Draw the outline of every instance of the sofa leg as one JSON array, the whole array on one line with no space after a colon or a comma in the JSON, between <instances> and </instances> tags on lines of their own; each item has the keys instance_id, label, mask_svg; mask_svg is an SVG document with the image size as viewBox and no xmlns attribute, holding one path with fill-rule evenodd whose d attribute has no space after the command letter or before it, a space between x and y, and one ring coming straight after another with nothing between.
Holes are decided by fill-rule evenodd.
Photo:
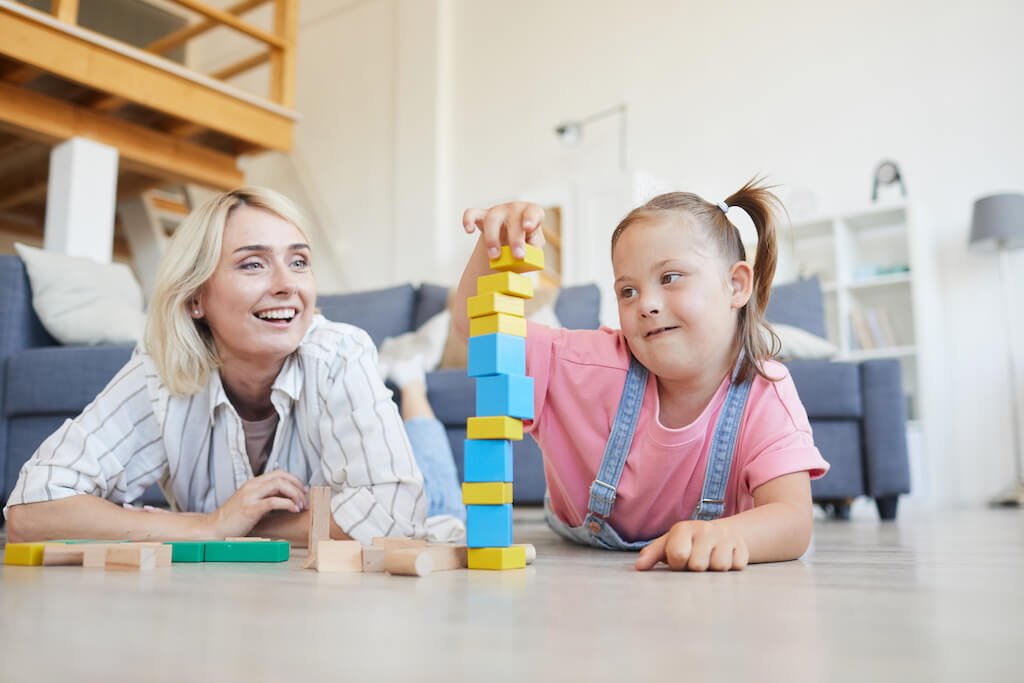
<instances>
[{"instance_id":1,"label":"sofa leg","mask_svg":"<svg viewBox=\"0 0 1024 683\"><path fill-rule=\"evenodd\" d=\"M840 520L850 520L851 499L829 499L818 501L827 516Z\"/></svg>"},{"instance_id":2,"label":"sofa leg","mask_svg":"<svg viewBox=\"0 0 1024 683\"><path fill-rule=\"evenodd\" d=\"M898 495L892 495L890 496L882 496L875 499L876 505L881 519L887 521L892 521L896 519L897 508L898 504Z\"/></svg>"}]
</instances>

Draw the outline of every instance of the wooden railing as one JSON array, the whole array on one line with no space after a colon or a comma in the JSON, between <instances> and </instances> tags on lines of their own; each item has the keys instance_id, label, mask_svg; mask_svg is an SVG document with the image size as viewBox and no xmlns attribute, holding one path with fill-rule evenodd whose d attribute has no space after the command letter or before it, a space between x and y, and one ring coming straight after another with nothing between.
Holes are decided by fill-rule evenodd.
<instances>
[{"instance_id":1,"label":"wooden railing","mask_svg":"<svg viewBox=\"0 0 1024 683\"><path fill-rule=\"evenodd\" d=\"M269 100L288 108L294 108L296 39L298 27L298 0L243 0L225 9L216 8L198 0L165 0L202 16L202 20L157 40L143 48L148 52L161 55L218 27L225 27L236 31L262 44L261 48L248 57L207 75L218 80L228 80L266 63L270 62ZM241 20L243 15L270 2L275 6L272 31L268 32ZM51 0L51 14L59 20L71 24L77 24L79 0ZM93 108L103 110L115 109L125 102L115 97L106 97L91 104Z\"/></svg>"}]
</instances>

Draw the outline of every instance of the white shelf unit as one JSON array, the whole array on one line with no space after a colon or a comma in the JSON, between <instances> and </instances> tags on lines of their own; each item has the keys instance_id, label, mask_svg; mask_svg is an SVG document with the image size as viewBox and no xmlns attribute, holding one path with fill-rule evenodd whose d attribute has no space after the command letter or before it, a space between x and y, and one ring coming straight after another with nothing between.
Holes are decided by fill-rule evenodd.
<instances>
[{"instance_id":1,"label":"white shelf unit","mask_svg":"<svg viewBox=\"0 0 1024 683\"><path fill-rule=\"evenodd\" d=\"M817 275L822 283L828 338L840 348L840 360L862 360L880 358L894 358L900 360L908 415L911 421L919 421L925 411L922 405L920 341L923 337L918 315L919 283L916 263L915 216L908 203L869 206L863 209L796 221L782 230L779 239L779 263L776 281L781 282Z\"/></svg>"}]
</instances>

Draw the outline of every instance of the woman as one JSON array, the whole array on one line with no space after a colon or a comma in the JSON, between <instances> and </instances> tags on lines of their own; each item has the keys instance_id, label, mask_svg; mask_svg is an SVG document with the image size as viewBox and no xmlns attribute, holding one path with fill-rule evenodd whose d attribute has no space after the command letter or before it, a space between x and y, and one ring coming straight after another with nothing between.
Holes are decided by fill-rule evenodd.
<instances>
[{"instance_id":1,"label":"woman","mask_svg":"<svg viewBox=\"0 0 1024 683\"><path fill-rule=\"evenodd\" d=\"M310 246L300 213L287 198L263 188L245 188L216 196L192 214L177 230L159 269L143 344L87 409L47 439L22 469L5 511L10 541L60 538L125 539L213 539L251 534L304 544L308 526L307 485L329 485L332 489L331 538L369 541L376 536L391 535L453 540L465 532L460 520L447 514L428 517L428 500L413 449L433 459L452 456L443 429L411 430L423 443L411 445L396 408L376 369L376 351L368 334L355 326L327 321L316 313ZM159 481L173 512L127 507L152 483ZM441 462L441 488L457 487L453 465ZM425 416L412 382L409 400L415 415ZM444 496L434 496L434 508L444 508Z\"/></svg>"}]
</instances>

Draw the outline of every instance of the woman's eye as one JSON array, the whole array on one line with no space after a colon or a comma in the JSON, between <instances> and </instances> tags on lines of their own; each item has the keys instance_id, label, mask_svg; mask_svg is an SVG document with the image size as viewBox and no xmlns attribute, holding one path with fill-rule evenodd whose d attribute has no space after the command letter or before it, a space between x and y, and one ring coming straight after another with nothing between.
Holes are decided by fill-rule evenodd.
<instances>
[{"instance_id":1,"label":"woman's eye","mask_svg":"<svg viewBox=\"0 0 1024 683\"><path fill-rule=\"evenodd\" d=\"M620 298L624 299L628 299L632 298L637 295L637 290L633 287L623 287L620 291Z\"/></svg>"},{"instance_id":2,"label":"woman's eye","mask_svg":"<svg viewBox=\"0 0 1024 683\"><path fill-rule=\"evenodd\" d=\"M303 257L296 257L292 262L292 266L298 268L304 268L308 267L309 263L307 259Z\"/></svg>"},{"instance_id":3,"label":"woman's eye","mask_svg":"<svg viewBox=\"0 0 1024 683\"><path fill-rule=\"evenodd\" d=\"M240 268L244 270L257 270L262 267L262 263L258 261L249 261L241 264Z\"/></svg>"},{"instance_id":4,"label":"woman's eye","mask_svg":"<svg viewBox=\"0 0 1024 683\"><path fill-rule=\"evenodd\" d=\"M679 273L667 273L661 276L661 284L670 284L677 281L683 276Z\"/></svg>"}]
</instances>

